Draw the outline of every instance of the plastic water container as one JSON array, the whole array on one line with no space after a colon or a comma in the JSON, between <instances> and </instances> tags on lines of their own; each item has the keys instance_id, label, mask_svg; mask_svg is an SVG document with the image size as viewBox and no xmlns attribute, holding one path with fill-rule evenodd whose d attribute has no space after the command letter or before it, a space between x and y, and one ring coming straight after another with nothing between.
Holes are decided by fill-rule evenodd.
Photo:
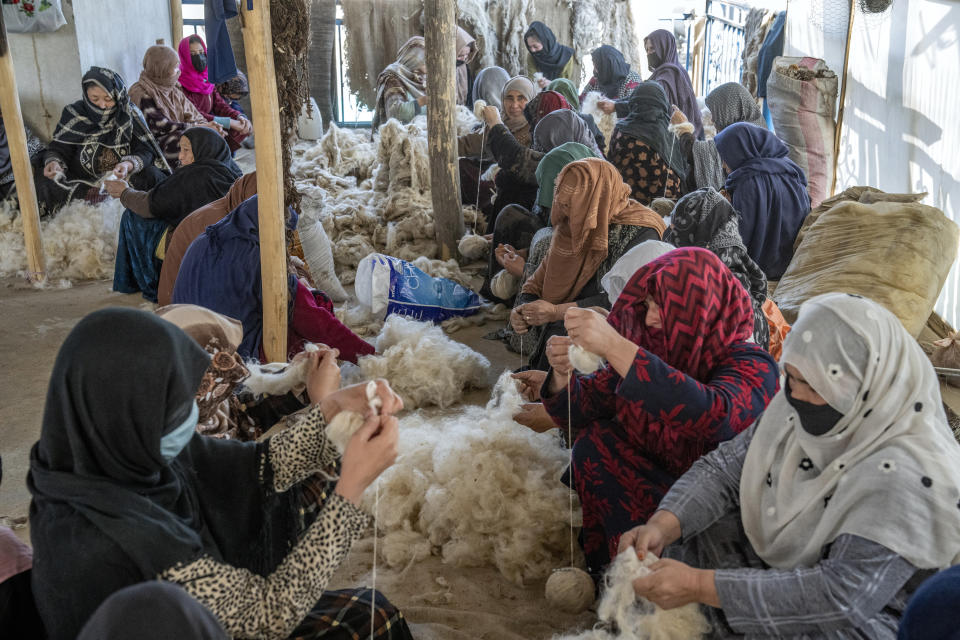
<instances>
[{"instance_id":1,"label":"plastic water container","mask_svg":"<svg viewBox=\"0 0 960 640\"><path fill-rule=\"evenodd\" d=\"M297 130L299 138L306 140L317 140L321 138L323 134L323 126L321 117L318 106L314 99L310 96L309 103L304 105L301 114L298 119Z\"/></svg>"}]
</instances>

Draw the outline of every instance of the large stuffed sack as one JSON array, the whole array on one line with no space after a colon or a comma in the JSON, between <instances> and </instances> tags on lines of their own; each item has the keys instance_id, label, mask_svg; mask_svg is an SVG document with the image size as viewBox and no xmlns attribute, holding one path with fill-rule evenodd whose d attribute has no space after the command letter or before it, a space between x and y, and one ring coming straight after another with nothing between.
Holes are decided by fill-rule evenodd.
<instances>
[{"instance_id":1,"label":"large stuffed sack","mask_svg":"<svg viewBox=\"0 0 960 640\"><path fill-rule=\"evenodd\" d=\"M926 324L957 253L959 228L938 209L917 203L878 202L871 204L843 201L823 213L807 230L773 296L785 318L792 324L796 319L801 304L809 298L828 292L842 292L861 295L884 305L897 316L911 335L917 337Z\"/></svg>"},{"instance_id":2,"label":"large stuffed sack","mask_svg":"<svg viewBox=\"0 0 960 640\"><path fill-rule=\"evenodd\" d=\"M782 56L776 58L767 81L767 99L776 134L788 145L790 158L803 169L808 181L808 190L813 208L818 206L832 190L833 178L835 123L834 118L838 92L838 80L836 74L828 68L824 61L816 58L795 58Z\"/></svg>"}]
</instances>

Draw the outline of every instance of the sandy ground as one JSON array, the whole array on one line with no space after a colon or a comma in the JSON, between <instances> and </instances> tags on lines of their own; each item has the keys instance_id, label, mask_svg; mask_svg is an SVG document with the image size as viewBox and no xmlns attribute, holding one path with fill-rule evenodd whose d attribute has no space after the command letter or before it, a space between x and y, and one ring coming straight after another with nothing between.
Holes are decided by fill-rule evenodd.
<instances>
[{"instance_id":1,"label":"sandy ground","mask_svg":"<svg viewBox=\"0 0 960 640\"><path fill-rule=\"evenodd\" d=\"M141 296L111 293L109 281L81 283L69 289L35 290L17 279L0 279L0 314L4 329L0 334L0 440L0 453L3 459L3 481L0 490L0 517L26 517L30 498L25 484L30 448L38 438L48 380L59 346L71 329L85 314L109 306L139 307L145 304ZM438 557L433 557L400 571L378 566L377 587L403 610L417 638L429 640L503 638L509 640L549 638L558 633L593 623L591 613L572 616L554 611L543 598L543 582L518 587L504 578L493 568L458 568L443 564ZM487 356L491 362L491 382L504 369L518 366L518 356L507 351L501 343L482 339L497 325L489 324L463 330L451 335ZM373 538L369 535L356 546L332 582L331 588L370 586ZM488 391L473 391L464 398L464 403L486 404ZM15 530L22 539L29 542L28 526Z\"/></svg>"}]
</instances>

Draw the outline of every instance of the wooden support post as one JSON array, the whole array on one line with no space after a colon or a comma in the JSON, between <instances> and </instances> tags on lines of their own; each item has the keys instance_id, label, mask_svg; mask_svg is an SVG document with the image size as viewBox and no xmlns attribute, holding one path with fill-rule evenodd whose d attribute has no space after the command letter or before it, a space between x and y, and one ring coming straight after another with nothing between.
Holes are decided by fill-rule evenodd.
<instances>
[{"instance_id":1,"label":"wooden support post","mask_svg":"<svg viewBox=\"0 0 960 640\"><path fill-rule=\"evenodd\" d=\"M834 144L833 178L831 189L831 196L836 194L837 188L837 174L841 141L843 118L844 120L845 99L848 81L848 73L850 54L850 48L852 37L856 7L856 0L850 0L846 44L843 67L841 78L842 83L840 92Z\"/></svg>"},{"instance_id":2,"label":"wooden support post","mask_svg":"<svg viewBox=\"0 0 960 640\"><path fill-rule=\"evenodd\" d=\"M12 54L9 48L2 13L0 13L0 106L10 154L24 235L29 281L39 283L45 280L45 258L40 230L39 209L33 175L33 170L28 153L26 135L20 106Z\"/></svg>"},{"instance_id":3,"label":"wooden support post","mask_svg":"<svg viewBox=\"0 0 960 640\"><path fill-rule=\"evenodd\" d=\"M172 37L171 44L172 48L176 49L183 38L183 29L182 0L169 0L171 21L171 33Z\"/></svg>"},{"instance_id":4,"label":"wooden support post","mask_svg":"<svg viewBox=\"0 0 960 640\"><path fill-rule=\"evenodd\" d=\"M424 0L427 80L427 116L432 200L435 222L435 233L442 259L446 260L457 255L457 246L465 230L461 204L458 165L455 93L456 35L456 0Z\"/></svg>"},{"instance_id":5,"label":"wooden support post","mask_svg":"<svg viewBox=\"0 0 960 640\"><path fill-rule=\"evenodd\" d=\"M246 1L241 3L242 29L249 81L256 149L256 167L258 179L258 207L262 282L264 351L269 361L286 362L288 310L287 279L287 260L285 238L285 216L279 108L272 38L269 0L254 0L252 9L248 9Z\"/></svg>"}]
</instances>

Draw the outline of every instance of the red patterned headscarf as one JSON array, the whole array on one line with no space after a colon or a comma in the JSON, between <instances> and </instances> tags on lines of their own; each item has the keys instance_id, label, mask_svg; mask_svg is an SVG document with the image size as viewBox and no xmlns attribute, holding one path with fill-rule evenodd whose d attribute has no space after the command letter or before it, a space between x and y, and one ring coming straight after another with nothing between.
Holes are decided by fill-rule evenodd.
<instances>
[{"instance_id":1,"label":"red patterned headscarf","mask_svg":"<svg viewBox=\"0 0 960 640\"><path fill-rule=\"evenodd\" d=\"M529 101L524 110L524 114L532 130L543 117L552 112L561 109L572 109L564 96L557 91L547 91L542 91Z\"/></svg>"},{"instance_id":2,"label":"red patterned headscarf","mask_svg":"<svg viewBox=\"0 0 960 640\"><path fill-rule=\"evenodd\" d=\"M705 381L716 365L725 357L731 344L749 339L753 332L754 322L751 298L740 282L715 254L702 248L687 247L673 250L642 267L632 277L609 314L608 321L620 334L664 360L667 364L701 381ZM660 308L663 330L651 329L645 325L646 300L649 295Z\"/></svg>"}]
</instances>

